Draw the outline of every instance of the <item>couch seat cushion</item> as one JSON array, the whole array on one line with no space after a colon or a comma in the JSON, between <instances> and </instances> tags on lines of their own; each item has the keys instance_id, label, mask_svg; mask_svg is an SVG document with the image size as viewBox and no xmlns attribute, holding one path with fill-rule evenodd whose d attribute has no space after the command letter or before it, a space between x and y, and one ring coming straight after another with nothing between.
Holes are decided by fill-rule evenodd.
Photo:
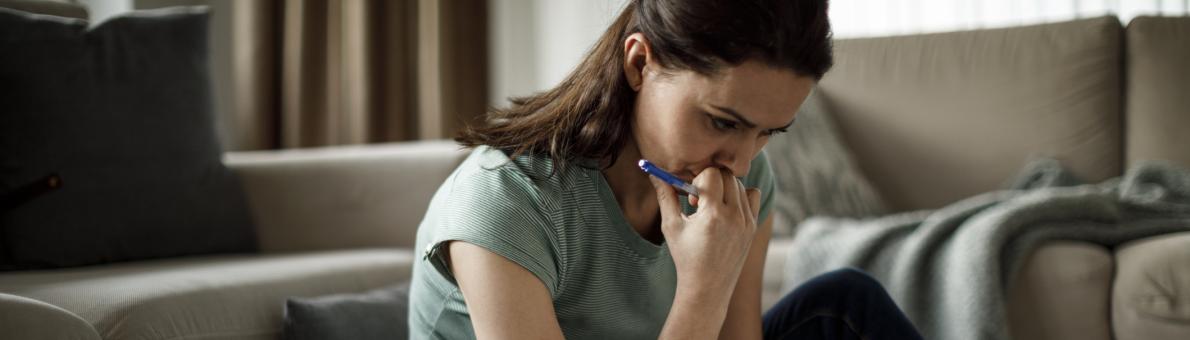
<instances>
[{"instance_id":1,"label":"couch seat cushion","mask_svg":"<svg viewBox=\"0 0 1190 340\"><path fill-rule=\"evenodd\" d=\"M1122 340L1144 339L1149 340L1180 339L1190 339L1190 232L1159 236L1133 241L1120 246L1116 253L1117 267L1112 295L1112 326L1115 339Z\"/></svg>"},{"instance_id":2,"label":"couch seat cushion","mask_svg":"<svg viewBox=\"0 0 1190 340\"><path fill-rule=\"evenodd\" d=\"M1016 340L1066 339L1107 340L1111 339L1109 321L1111 283L1114 266L1112 255L1106 247L1091 243L1075 241L1053 241L1040 245L1026 258L1008 287L1007 316L1012 338Z\"/></svg>"},{"instance_id":3,"label":"couch seat cushion","mask_svg":"<svg viewBox=\"0 0 1190 340\"><path fill-rule=\"evenodd\" d=\"M0 293L0 329L6 339L50 339L73 340L97 340L101 339L90 324L70 312L44 302L24 297Z\"/></svg>"},{"instance_id":4,"label":"couch seat cushion","mask_svg":"<svg viewBox=\"0 0 1190 340\"><path fill-rule=\"evenodd\" d=\"M794 250L792 246L793 242L793 237L776 237L771 239L768 246L762 283L762 311L767 311L779 301L785 295L787 287L784 286L787 259Z\"/></svg>"},{"instance_id":5,"label":"couch seat cushion","mask_svg":"<svg viewBox=\"0 0 1190 340\"><path fill-rule=\"evenodd\" d=\"M104 339L277 339L280 334L285 303L287 297L309 297L335 293L364 291L397 283L409 279L414 254L409 250L374 249L262 255L224 255L135 262L79 268L5 273L0 278L0 292L40 300L74 313L93 325Z\"/></svg>"}]
</instances>

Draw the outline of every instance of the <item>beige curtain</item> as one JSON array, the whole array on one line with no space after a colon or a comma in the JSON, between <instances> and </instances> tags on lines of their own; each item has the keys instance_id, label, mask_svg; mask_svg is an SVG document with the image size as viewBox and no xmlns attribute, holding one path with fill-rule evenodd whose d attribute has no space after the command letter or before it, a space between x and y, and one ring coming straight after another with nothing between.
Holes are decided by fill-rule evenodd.
<instances>
[{"instance_id":1,"label":"beige curtain","mask_svg":"<svg viewBox=\"0 0 1190 340\"><path fill-rule=\"evenodd\" d=\"M484 112L487 100L486 0L237 0L224 3L230 16L229 69L229 113L228 149L238 150L304 147L426 139L449 138L463 125Z\"/></svg>"}]
</instances>

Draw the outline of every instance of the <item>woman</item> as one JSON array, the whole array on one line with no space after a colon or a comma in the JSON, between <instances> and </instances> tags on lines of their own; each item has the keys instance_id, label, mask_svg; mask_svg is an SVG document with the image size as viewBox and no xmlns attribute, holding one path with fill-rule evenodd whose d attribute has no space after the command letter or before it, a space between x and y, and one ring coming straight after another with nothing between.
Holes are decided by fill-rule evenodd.
<instances>
[{"instance_id":1,"label":"woman","mask_svg":"<svg viewBox=\"0 0 1190 340\"><path fill-rule=\"evenodd\" d=\"M915 338L919 337L878 283L855 269L824 274L793 291L761 318L761 275L773 221L769 214L775 185L763 147L770 135L783 132L792 124L797 109L832 62L825 0L632 0L573 73L551 91L513 100L512 108L490 112L483 124L470 127L456 140L475 150L436 192L418 232L417 243L426 255L415 264L410 305L410 332L414 339L604 339ZM636 168L639 159L647 159L698 188L698 196L685 196Z\"/></svg>"}]
</instances>

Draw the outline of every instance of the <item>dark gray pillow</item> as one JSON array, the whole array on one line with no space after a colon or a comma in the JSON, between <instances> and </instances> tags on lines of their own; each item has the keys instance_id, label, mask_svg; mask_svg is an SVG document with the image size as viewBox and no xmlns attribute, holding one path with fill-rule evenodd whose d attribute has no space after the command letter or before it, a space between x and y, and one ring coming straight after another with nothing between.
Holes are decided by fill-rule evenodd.
<instances>
[{"instance_id":1,"label":"dark gray pillow","mask_svg":"<svg viewBox=\"0 0 1190 340\"><path fill-rule=\"evenodd\" d=\"M774 204L774 221L774 236L789 236L794 232L792 228L810 216L865 217L880 215L886 212L885 204L878 193L861 172L837 131L831 116L823 104L821 96L816 89L804 102L796 116L796 122L788 133L774 135L765 147L777 182L777 191Z\"/></svg>"},{"instance_id":2,"label":"dark gray pillow","mask_svg":"<svg viewBox=\"0 0 1190 340\"><path fill-rule=\"evenodd\" d=\"M407 325L409 281L399 285L357 294L341 294L310 298L290 298L286 304L283 334L283 340L293 340L319 339L324 340L347 339L406 339L408 335Z\"/></svg>"},{"instance_id":3,"label":"dark gray pillow","mask_svg":"<svg viewBox=\"0 0 1190 340\"><path fill-rule=\"evenodd\" d=\"M206 8L184 7L136 12L110 20L88 31L86 21L34 14L0 8L0 112L0 269L61 267L192 254L254 251L257 243L242 190L234 175L220 163L222 151L216 138L208 66Z\"/></svg>"}]
</instances>

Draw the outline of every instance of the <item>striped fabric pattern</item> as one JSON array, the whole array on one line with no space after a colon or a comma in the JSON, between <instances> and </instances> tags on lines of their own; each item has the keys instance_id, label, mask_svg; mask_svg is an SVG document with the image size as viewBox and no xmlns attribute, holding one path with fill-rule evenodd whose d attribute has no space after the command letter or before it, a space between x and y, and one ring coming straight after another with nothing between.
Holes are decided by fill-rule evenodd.
<instances>
[{"instance_id":1,"label":"striped fabric pattern","mask_svg":"<svg viewBox=\"0 0 1190 340\"><path fill-rule=\"evenodd\" d=\"M626 222L610 188L593 162L582 162L550 176L552 165L548 157L525 155L510 159L503 151L479 146L449 177L434 196L417 233L417 246L424 251L423 258L415 263L410 296L410 334L412 339L474 339L474 335L466 305L447 264L443 244L447 241L463 241L483 247L522 266L541 280L549 291L559 324L568 339L655 339L663 326L674 297L676 277L673 261L664 243L657 245L644 239ZM753 160L750 172L743 180L747 186L762 188L761 220L767 217L775 185L764 153Z\"/></svg>"}]
</instances>

